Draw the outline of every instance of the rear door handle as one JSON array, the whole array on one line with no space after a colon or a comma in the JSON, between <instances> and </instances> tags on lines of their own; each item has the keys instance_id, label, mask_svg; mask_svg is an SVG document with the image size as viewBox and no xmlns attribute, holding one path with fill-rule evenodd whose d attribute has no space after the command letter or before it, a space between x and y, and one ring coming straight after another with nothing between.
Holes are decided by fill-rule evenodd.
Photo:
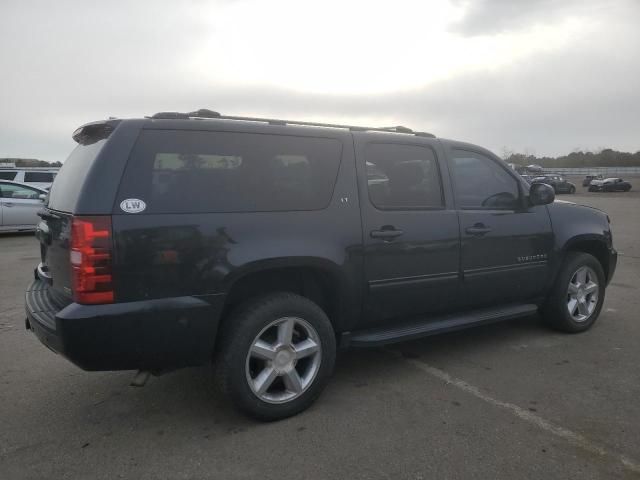
<instances>
[{"instance_id":1,"label":"rear door handle","mask_svg":"<svg viewBox=\"0 0 640 480\"><path fill-rule=\"evenodd\" d=\"M372 238L379 238L389 240L393 239L400 236L404 233L402 230L390 229L384 229L380 230L374 230L369 233Z\"/></svg>"},{"instance_id":2,"label":"rear door handle","mask_svg":"<svg viewBox=\"0 0 640 480\"><path fill-rule=\"evenodd\" d=\"M14 205L14 203L8 202L3 202L2 205L8 207L13 207Z\"/></svg>"},{"instance_id":3,"label":"rear door handle","mask_svg":"<svg viewBox=\"0 0 640 480\"><path fill-rule=\"evenodd\" d=\"M492 229L480 223L478 223L470 227L467 227L465 231L469 234L479 236L483 235L492 231Z\"/></svg>"}]
</instances>

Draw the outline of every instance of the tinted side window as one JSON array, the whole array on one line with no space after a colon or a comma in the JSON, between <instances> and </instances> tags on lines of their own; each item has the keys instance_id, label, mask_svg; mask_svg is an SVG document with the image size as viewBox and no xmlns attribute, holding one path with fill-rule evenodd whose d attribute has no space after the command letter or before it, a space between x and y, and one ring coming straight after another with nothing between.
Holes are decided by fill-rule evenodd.
<instances>
[{"instance_id":1,"label":"tinted side window","mask_svg":"<svg viewBox=\"0 0 640 480\"><path fill-rule=\"evenodd\" d=\"M366 146L365 153L367 180L370 200L377 207L381 209L440 208L444 205L439 171L434 152L429 148L420 146L397 144L372 143Z\"/></svg>"},{"instance_id":2,"label":"tinted side window","mask_svg":"<svg viewBox=\"0 0 640 480\"><path fill-rule=\"evenodd\" d=\"M17 172L0 172L0 180L14 180L17 174Z\"/></svg>"},{"instance_id":3,"label":"tinted side window","mask_svg":"<svg viewBox=\"0 0 640 480\"><path fill-rule=\"evenodd\" d=\"M305 210L323 209L329 204L338 172L342 148L341 143L335 139L228 132L178 131L144 130L135 146L128 163L118 197L120 201L127 198L141 198L147 203L147 211L153 213L227 212Z\"/></svg>"},{"instance_id":4,"label":"tinted side window","mask_svg":"<svg viewBox=\"0 0 640 480\"><path fill-rule=\"evenodd\" d=\"M517 205L519 194L517 181L503 168L494 161L483 155L473 152L462 150L453 150L452 173L454 177L457 200L460 207L470 209L480 208L491 209L514 209Z\"/></svg>"},{"instance_id":5,"label":"tinted side window","mask_svg":"<svg viewBox=\"0 0 640 480\"><path fill-rule=\"evenodd\" d=\"M53 182L54 176L53 172L25 172L25 182Z\"/></svg>"}]
</instances>

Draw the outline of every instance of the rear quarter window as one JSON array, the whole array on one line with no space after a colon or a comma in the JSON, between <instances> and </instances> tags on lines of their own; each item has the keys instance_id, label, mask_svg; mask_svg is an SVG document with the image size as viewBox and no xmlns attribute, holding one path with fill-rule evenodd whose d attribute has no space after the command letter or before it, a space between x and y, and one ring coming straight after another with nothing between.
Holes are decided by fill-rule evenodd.
<instances>
[{"instance_id":1,"label":"rear quarter window","mask_svg":"<svg viewBox=\"0 0 640 480\"><path fill-rule=\"evenodd\" d=\"M107 140L103 139L87 145L78 145L63 164L56 176L49 194L49 208L65 212L72 212L77 201L84 183L85 178L96 158Z\"/></svg>"},{"instance_id":2,"label":"rear quarter window","mask_svg":"<svg viewBox=\"0 0 640 480\"><path fill-rule=\"evenodd\" d=\"M148 213L244 212L253 211L317 210L325 208L330 202L339 167L342 150L342 144L336 139L248 133L160 130L148 130L142 132L131 154L119 192L117 206L123 199L134 198L145 200Z\"/></svg>"}]
</instances>

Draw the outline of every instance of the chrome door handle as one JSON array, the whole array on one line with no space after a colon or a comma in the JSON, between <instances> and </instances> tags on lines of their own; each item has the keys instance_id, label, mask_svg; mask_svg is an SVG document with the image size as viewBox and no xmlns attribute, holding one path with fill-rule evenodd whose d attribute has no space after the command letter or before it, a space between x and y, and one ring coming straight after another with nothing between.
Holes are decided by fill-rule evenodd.
<instances>
[{"instance_id":1,"label":"chrome door handle","mask_svg":"<svg viewBox=\"0 0 640 480\"><path fill-rule=\"evenodd\" d=\"M483 224L479 224L479 223L465 229L466 233L473 235L483 235L492 231L493 230Z\"/></svg>"},{"instance_id":2,"label":"chrome door handle","mask_svg":"<svg viewBox=\"0 0 640 480\"><path fill-rule=\"evenodd\" d=\"M380 238L388 240L401 236L404 232L401 230L396 230L387 229L383 230L374 230L369 233L372 238Z\"/></svg>"}]
</instances>

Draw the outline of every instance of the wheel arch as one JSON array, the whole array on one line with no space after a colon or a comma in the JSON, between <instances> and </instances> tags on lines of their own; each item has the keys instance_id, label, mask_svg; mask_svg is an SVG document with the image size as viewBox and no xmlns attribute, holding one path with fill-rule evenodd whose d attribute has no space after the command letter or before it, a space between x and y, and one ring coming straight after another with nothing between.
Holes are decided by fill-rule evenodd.
<instances>
[{"instance_id":1,"label":"wheel arch","mask_svg":"<svg viewBox=\"0 0 640 480\"><path fill-rule=\"evenodd\" d=\"M587 253L595 257L601 265L605 274L605 279L610 278L609 271L610 267L609 263L610 259L610 255L607 240L604 236L592 234L590 235L582 235L574 237L567 241L563 249L563 258L570 252L582 252Z\"/></svg>"},{"instance_id":2,"label":"wheel arch","mask_svg":"<svg viewBox=\"0 0 640 480\"><path fill-rule=\"evenodd\" d=\"M246 300L261 295L282 291L292 292L310 299L320 306L327 315L336 333L342 332L349 318L350 306L353 301L346 292L350 292L347 281L339 266L330 260L316 257L281 257L255 261L244 266L225 279L223 283L226 297L222 313L222 327L228 314Z\"/></svg>"}]
</instances>

